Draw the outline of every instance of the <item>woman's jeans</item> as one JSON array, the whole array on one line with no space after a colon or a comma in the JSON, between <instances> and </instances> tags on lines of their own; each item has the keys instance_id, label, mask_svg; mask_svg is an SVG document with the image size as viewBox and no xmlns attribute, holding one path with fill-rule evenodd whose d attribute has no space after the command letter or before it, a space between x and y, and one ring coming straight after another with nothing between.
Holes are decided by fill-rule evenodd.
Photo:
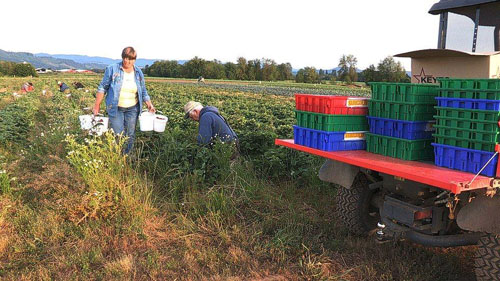
<instances>
[{"instance_id":1,"label":"woman's jeans","mask_svg":"<svg viewBox=\"0 0 500 281\"><path fill-rule=\"evenodd\" d=\"M118 107L117 114L113 117L109 118L110 125L116 135L121 134L129 138L126 144L126 148L124 150L124 154L129 154L133 146L135 138L135 130L137 121L139 114L139 104L128 108Z\"/></svg>"}]
</instances>

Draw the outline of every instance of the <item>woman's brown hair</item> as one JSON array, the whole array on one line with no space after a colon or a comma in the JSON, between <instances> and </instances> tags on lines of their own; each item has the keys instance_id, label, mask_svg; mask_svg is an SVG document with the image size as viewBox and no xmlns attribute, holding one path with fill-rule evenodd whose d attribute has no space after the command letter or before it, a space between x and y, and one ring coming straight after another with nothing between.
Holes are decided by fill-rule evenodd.
<instances>
[{"instance_id":1,"label":"woman's brown hair","mask_svg":"<svg viewBox=\"0 0 500 281\"><path fill-rule=\"evenodd\" d=\"M131 60L135 60L137 56L135 49L132 47L127 47L123 49L122 54L122 59L123 59L127 58Z\"/></svg>"}]
</instances>

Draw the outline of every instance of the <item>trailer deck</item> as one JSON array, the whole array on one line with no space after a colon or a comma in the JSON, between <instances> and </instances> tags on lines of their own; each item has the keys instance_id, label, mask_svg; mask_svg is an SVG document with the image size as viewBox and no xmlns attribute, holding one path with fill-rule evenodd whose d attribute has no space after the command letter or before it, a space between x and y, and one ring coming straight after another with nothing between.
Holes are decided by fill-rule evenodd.
<instances>
[{"instance_id":1,"label":"trailer deck","mask_svg":"<svg viewBox=\"0 0 500 281\"><path fill-rule=\"evenodd\" d=\"M495 178L483 176L479 176L471 183L475 175L471 173L454 170L436 166L432 164L416 161L408 161L376 154L361 150L328 152L308 147L295 144L292 139L276 139L274 144L287 147L312 154L364 168L395 176L448 190L456 194L466 191L485 188L492 186L494 182Z\"/></svg>"}]
</instances>

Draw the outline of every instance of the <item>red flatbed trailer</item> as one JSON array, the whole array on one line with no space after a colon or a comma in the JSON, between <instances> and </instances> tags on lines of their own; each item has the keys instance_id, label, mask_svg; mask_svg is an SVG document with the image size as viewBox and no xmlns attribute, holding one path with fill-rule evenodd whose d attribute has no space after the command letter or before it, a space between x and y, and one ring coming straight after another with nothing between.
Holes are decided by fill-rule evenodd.
<instances>
[{"instance_id":1,"label":"red flatbed trailer","mask_svg":"<svg viewBox=\"0 0 500 281\"><path fill-rule=\"evenodd\" d=\"M395 176L447 190L455 194L459 194L466 191L485 188L493 186L495 178L483 176L477 176L473 181L474 174L436 166L433 164L415 161L408 161L376 154L361 150L328 152L300 145L294 144L294 140L290 139L276 139L275 144L316 155L341 162L383 173Z\"/></svg>"}]
</instances>

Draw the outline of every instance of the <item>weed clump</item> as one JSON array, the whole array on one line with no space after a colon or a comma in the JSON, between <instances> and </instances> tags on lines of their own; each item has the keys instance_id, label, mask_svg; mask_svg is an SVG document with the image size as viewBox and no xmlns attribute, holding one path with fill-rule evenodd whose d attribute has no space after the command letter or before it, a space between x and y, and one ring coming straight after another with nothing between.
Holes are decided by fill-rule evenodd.
<instances>
[{"instance_id":1,"label":"weed clump","mask_svg":"<svg viewBox=\"0 0 500 281\"><path fill-rule=\"evenodd\" d=\"M127 139L123 137L116 137L113 133L109 132L100 137L93 137L85 138L82 143L78 142L74 135L68 135L65 140L68 150L67 157L70 163L81 176L87 187L81 198L81 202L77 209L80 214L80 218L76 222L78 224L88 219L108 219L116 217L121 220L132 221L143 221L145 212L149 207L148 203L149 197L148 189L145 184L141 184L127 163L126 155L121 154L121 148Z\"/></svg>"}]
</instances>

